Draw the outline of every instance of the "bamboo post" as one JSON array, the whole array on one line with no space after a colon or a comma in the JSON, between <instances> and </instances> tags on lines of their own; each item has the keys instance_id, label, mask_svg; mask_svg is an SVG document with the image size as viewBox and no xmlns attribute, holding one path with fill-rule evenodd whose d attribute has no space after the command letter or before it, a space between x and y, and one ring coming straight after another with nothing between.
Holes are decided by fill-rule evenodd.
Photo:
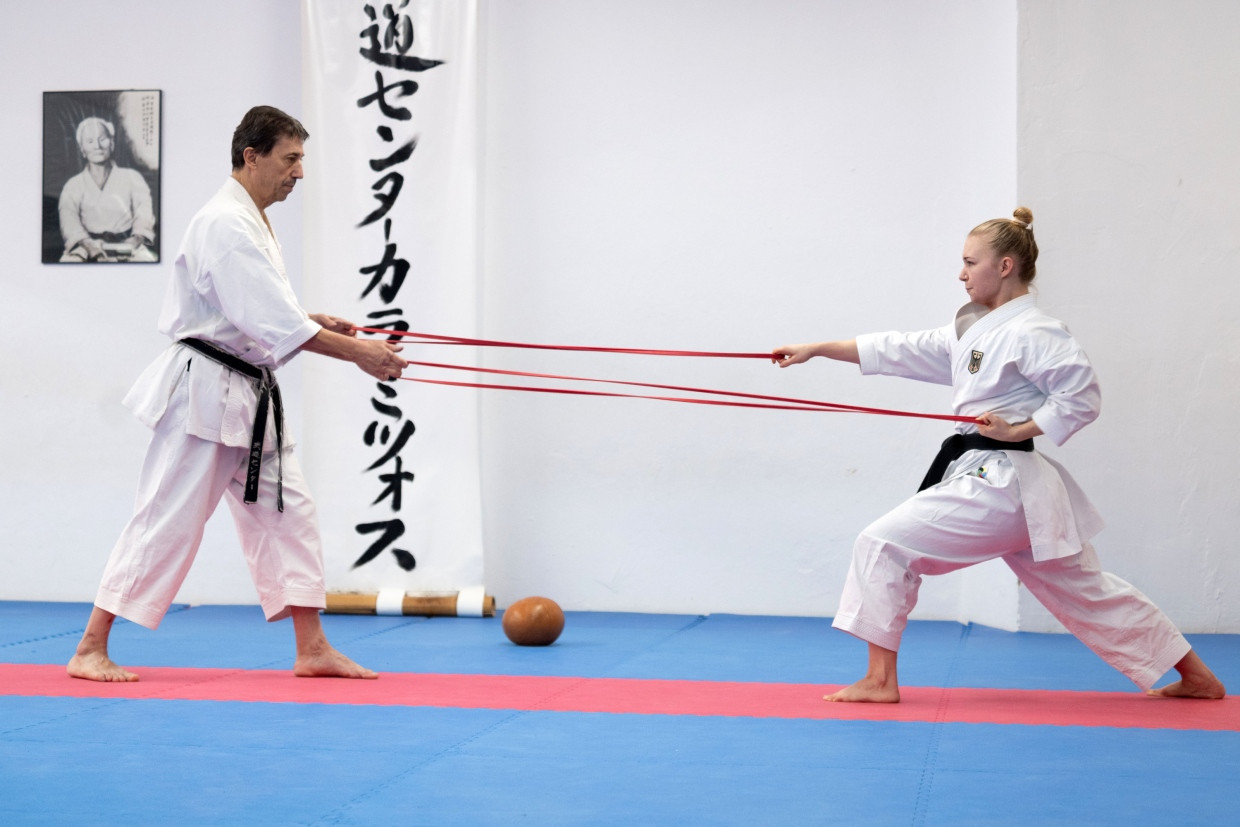
<instances>
[{"instance_id":1,"label":"bamboo post","mask_svg":"<svg viewBox=\"0 0 1240 827\"><path fill-rule=\"evenodd\" d=\"M397 590L385 590L379 593L327 593L325 613L334 614L376 614L436 617L441 616L450 617L463 616L458 609L462 592L423 594L404 592ZM491 617L495 615L495 597L483 594L481 616Z\"/></svg>"}]
</instances>

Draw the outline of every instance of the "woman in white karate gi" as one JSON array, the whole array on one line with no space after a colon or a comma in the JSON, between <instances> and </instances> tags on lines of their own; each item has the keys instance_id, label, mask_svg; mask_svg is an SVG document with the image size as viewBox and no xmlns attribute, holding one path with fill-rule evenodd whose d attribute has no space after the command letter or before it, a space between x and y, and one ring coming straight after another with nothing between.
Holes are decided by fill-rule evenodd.
<instances>
[{"instance_id":1,"label":"woman in white karate gi","mask_svg":"<svg viewBox=\"0 0 1240 827\"><path fill-rule=\"evenodd\" d=\"M895 375L953 386L954 412L977 419L947 441L918 493L865 529L858 538L834 625L869 643L869 667L861 681L825 697L830 701L898 702L897 658L900 641L923 576L941 574L998 557L1003 559L1030 591L1078 638L1148 693L1168 697L1222 698L1225 688L1165 615L1131 584L1101 570L1089 540L1102 528L1101 519L1065 468L1033 449L1033 437L1046 437L1059 446L1098 415L1101 394L1089 360L1063 324L1039 311L1030 290L1038 253L1030 210L1021 206L1011 219L990 220L973 229L965 240L960 278L971 300L948 326L923 332L867 334L852 340L781 346L773 351L781 368L819 356L858 364L863 374ZM1174 667L1181 680L1155 691L1154 683Z\"/></svg>"}]
</instances>

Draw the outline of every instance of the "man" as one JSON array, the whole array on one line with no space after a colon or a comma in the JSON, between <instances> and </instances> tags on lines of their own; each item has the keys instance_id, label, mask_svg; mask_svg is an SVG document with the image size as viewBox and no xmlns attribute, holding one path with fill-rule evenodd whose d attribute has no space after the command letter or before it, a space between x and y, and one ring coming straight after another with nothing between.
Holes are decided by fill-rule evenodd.
<instances>
[{"instance_id":1,"label":"man","mask_svg":"<svg viewBox=\"0 0 1240 827\"><path fill-rule=\"evenodd\" d=\"M267 620L292 618L296 643L295 676L378 677L329 645L317 614L325 605L324 570L315 508L282 425L282 405L272 372L303 350L353 362L366 373L382 381L398 378L408 363L397 354L401 348L385 341L357 339L352 323L332 316L307 314L298 304L286 276L280 247L264 210L287 197L303 174L303 143L309 135L297 120L273 107L251 108L233 133L231 177L188 226L161 313L159 328L175 342L141 376L124 403L154 431L140 478L134 513L110 556L85 633L67 667L70 676L101 681L134 681L139 676L111 661L106 644L116 615L153 629L159 625L193 562L207 519L225 495Z\"/></svg>"}]
</instances>

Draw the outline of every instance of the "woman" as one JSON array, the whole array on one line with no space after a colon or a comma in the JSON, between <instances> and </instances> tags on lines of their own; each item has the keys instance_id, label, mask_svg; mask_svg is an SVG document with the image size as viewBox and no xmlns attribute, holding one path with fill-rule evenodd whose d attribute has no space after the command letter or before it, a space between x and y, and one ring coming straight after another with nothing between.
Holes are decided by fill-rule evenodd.
<instances>
[{"instance_id":1,"label":"woman","mask_svg":"<svg viewBox=\"0 0 1240 827\"><path fill-rule=\"evenodd\" d=\"M1100 569L1090 540L1102 527L1101 519L1065 468L1033 449L1033 438L1044 436L1059 446L1098 415L1101 394L1089 360L1063 324L1039 311L1030 292L1038 253L1030 210L1021 206L1010 219L992 219L973 229L965 240L960 278L970 298L951 325L923 332L869 334L853 340L783 346L772 351L780 368L801 363L815 356L856 363L864 374L892 375L952 385L955 413L977 418L947 440L917 494L866 528L858 538L834 625L868 642L870 663L863 679L824 698L830 701L898 703L897 659L900 639L924 575L941 574L998 557L1003 559L1027 588L1078 638L1148 693L1166 697L1223 698L1224 687L1166 616L1132 585ZM1174 667L1181 680L1155 691L1154 682Z\"/></svg>"},{"instance_id":2,"label":"woman","mask_svg":"<svg viewBox=\"0 0 1240 827\"><path fill-rule=\"evenodd\" d=\"M117 166L112 159L114 144L114 126L101 118L91 117L82 120L76 131L76 138L84 164L83 171L66 181L59 199L60 226L65 248L61 262L112 261L155 262L156 258L151 250L155 237L155 223L150 189L142 175L135 170Z\"/></svg>"}]
</instances>

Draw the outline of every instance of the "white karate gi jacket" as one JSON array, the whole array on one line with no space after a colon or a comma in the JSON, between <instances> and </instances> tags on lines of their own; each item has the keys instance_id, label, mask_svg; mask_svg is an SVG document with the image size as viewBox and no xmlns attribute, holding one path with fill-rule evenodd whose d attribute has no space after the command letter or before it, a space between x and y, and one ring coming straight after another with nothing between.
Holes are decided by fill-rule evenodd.
<instances>
[{"instance_id":1,"label":"white karate gi jacket","mask_svg":"<svg viewBox=\"0 0 1240 827\"><path fill-rule=\"evenodd\" d=\"M857 338L861 373L898 376L953 386L953 408L957 415L975 416L991 412L1014 424L1032 419L1053 443L1061 446L1072 434L1094 420L1100 411L1100 390L1087 356L1062 323L1037 309L1033 295L1025 295L989 311L973 302L962 307L952 325L922 332L866 334ZM1004 451L1017 473L1034 559L1040 561L1075 555L1104 527L1101 517L1065 468L1040 452ZM964 433L978 430L972 423L959 423L957 431Z\"/></svg>"},{"instance_id":2,"label":"white karate gi jacket","mask_svg":"<svg viewBox=\"0 0 1240 827\"><path fill-rule=\"evenodd\" d=\"M321 328L299 305L287 277L279 243L243 186L232 177L192 219L178 254L157 327L175 342L188 336L203 339L256 366L275 369L289 361ZM249 447L258 398L252 380L182 346L172 345L143 372L123 402L143 422L153 428L165 412L171 393L189 364L189 409L185 431L195 437L233 447ZM263 450L275 450L274 417L269 417ZM292 434L284 434L285 449L293 447Z\"/></svg>"},{"instance_id":3,"label":"white karate gi jacket","mask_svg":"<svg viewBox=\"0 0 1240 827\"><path fill-rule=\"evenodd\" d=\"M136 235L152 241L155 236L155 221L150 189L142 175L135 170L113 165L103 187L98 186L89 171L85 169L68 180L62 189L58 206L61 230L66 251L93 235L108 233Z\"/></svg>"}]
</instances>

